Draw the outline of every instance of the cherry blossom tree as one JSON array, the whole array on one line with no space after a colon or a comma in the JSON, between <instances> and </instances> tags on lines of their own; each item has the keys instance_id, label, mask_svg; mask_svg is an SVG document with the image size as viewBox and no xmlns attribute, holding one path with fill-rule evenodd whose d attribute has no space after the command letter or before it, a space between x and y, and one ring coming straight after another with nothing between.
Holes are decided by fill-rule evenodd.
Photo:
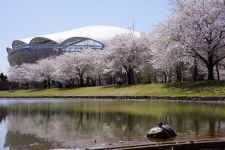
<instances>
[{"instance_id":1,"label":"cherry blossom tree","mask_svg":"<svg viewBox=\"0 0 225 150\"><path fill-rule=\"evenodd\" d=\"M169 20L169 24L170 35L172 39L178 42L183 45L188 52L193 56L202 61L206 66L208 70L208 80L214 80L214 68L216 64L217 64L225 58L225 20L225 5L223 0L172 0L171 2L173 13Z\"/></svg>"},{"instance_id":2,"label":"cherry blossom tree","mask_svg":"<svg viewBox=\"0 0 225 150\"><path fill-rule=\"evenodd\" d=\"M33 71L35 72L36 80L37 81L47 81L48 88L51 88L51 81L55 79L56 66L55 65L55 59L54 57L50 57L50 58L43 59L37 62L37 64L33 64L33 69L34 67Z\"/></svg>"},{"instance_id":3,"label":"cherry blossom tree","mask_svg":"<svg viewBox=\"0 0 225 150\"><path fill-rule=\"evenodd\" d=\"M62 82L62 83L66 83L70 85L74 85L75 84L75 80L77 80L76 74L73 66L73 59L74 61L73 54L71 53L65 53L61 55L60 55L55 58L55 64L56 72L55 73L56 77L55 75L56 80Z\"/></svg>"},{"instance_id":4,"label":"cherry blossom tree","mask_svg":"<svg viewBox=\"0 0 225 150\"><path fill-rule=\"evenodd\" d=\"M41 60L34 64L23 64L19 66L11 66L8 72L9 76L9 80L12 81L20 83L26 83L28 89L28 84L32 82L41 82L45 80L47 81L49 89L51 85L51 81L54 80L55 70L54 63L55 65L54 60L53 58L48 58Z\"/></svg>"},{"instance_id":5,"label":"cherry blossom tree","mask_svg":"<svg viewBox=\"0 0 225 150\"><path fill-rule=\"evenodd\" d=\"M98 50L100 51L93 50L89 52L90 57L91 61L89 65L90 65L88 72L88 76L90 76L92 80L98 80L98 85L102 85L102 79L104 75L105 71L105 70L107 67L107 65L104 60L106 58L106 54L104 50Z\"/></svg>"},{"instance_id":6,"label":"cherry blossom tree","mask_svg":"<svg viewBox=\"0 0 225 150\"><path fill-rule=\"evenodd\" d=\"M143 64L148 62L150 58L150 51L148 45L149 44L146 44L147 39L143 36L139 37L132 32L116 36L110 40L108 47L106 50L109 53L107 57L108 63L110 64L110 68L114 70L115 71L125 71L127 76L127 84L133 84L134 82L134 74Z\"/></svg>"},{"instance_id":7,"label":"cherry blossom tree","mask_svg":"<svg viewBox=\"0 0 225 150\"><path fill-rule=\"evenodd\" d=\"M95 54L94 50L88 49L84 49L79 52L73 53L66 53L56 58L57 68L56 74L57 76L56 78L62 81L76 80L78 77L79 81L79 85L81 86L84 86L84 78L87 77L88 73L92 72L94 71L90 71L94 69L93 64L93 63L95 59Z\"/></svg>"},{"instance_id":8,"label":"cherry blossom tree","mask_svg":"<svg viewBox=\"0 0 225 150\"><path fill-rule=\"evenodd\" d=\"M22 84L25 83L27 87L28 90L29 84L29 83L34 81L35 79L35 75L34 71L33 71L35 67L34 66L33 64L23 64L19 66L14 66L10 67L8 73L9 81L17 82Z\"/></svg>"},{"instance_id":9,"label":"cherry blossom tree","mask_svg":"<svg viewBox=\"0 0 225 150\"><path fill-rule=\"evenodd\" d=\"M166 22L159 24L151 34L151 45L153 56L152 62L153 66L156 70L161 70L162 73L164 77L164 82L166 82L168 77L169 77L169 82L173 81L172 80L172 77L173 71L176 75L176 81L181 82L184 75L184 68L192 63L193 59L186 50L186 49L183 45L176 41L171 38L170 33L170 24Z\"/></svg>"}]
</instances>

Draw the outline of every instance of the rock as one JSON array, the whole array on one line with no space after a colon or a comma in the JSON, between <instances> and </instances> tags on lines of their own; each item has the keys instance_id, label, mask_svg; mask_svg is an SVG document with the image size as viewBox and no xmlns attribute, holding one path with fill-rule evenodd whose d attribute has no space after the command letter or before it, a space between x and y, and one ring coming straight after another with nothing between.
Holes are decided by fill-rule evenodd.
<instances>
[{"instance_id":1,"label":"rock","mask_svg":"<svg viewBox=\"0 0 225 150\"><path fill-rule=\"evenodd\" d=\"M176 137L176 134L174 130L168 125L162 125L162 122L161 124L160 122L159 127L154 127L148 131L147 136L149 138L158 139L162 139L164 140L169 139L173 137Z\"/></svg>"}]
</instances>

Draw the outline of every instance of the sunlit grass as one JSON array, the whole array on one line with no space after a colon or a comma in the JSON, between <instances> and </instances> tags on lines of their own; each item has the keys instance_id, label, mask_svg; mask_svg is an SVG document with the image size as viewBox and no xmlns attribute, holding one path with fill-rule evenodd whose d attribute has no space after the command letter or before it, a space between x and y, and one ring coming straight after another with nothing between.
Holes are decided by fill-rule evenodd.
<instances>
[{"instance_id":1,"label":"sunlit grass","mask_svg":"<svg viewBox=\"0 0 225 150\"><path fill-rule=\"evenodd\" d=\"M200 82L191 82L177 83L165 84L161 83L147 84L143 84L128 86L110 86L90 87L78 88L62 89L52 88L52 89L30 90L0 91L0 96L225 96L225 82L219 81L204 81Z\"/></svg>"}]
</instances>

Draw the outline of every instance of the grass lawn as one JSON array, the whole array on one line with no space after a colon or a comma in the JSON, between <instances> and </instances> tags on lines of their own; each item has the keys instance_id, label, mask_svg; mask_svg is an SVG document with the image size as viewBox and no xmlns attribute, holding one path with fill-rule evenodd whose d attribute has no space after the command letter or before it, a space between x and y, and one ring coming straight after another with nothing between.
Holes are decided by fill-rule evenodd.
<instances>
[{"instance_id":1,"label":"grass lawn","mask_svg":"<svg viewBox=\"0 0 225 150\"><path fill-rule=\"evenodd\" d=\"M0 91L0 96L225 96L225 82L223 81L202 81L200 82L193 82L175 83L165 84L161 83L147 84L143 84L128 86L111 86L89 87L77 88L63 89L54 88L50 89L30 90L20 90Z\"/></svg>"}]
</instances>

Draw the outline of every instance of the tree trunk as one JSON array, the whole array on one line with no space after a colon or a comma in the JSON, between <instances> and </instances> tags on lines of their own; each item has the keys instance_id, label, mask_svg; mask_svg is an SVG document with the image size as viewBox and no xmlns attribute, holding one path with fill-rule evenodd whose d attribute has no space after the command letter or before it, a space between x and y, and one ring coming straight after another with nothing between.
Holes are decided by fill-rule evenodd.
<instances>
[{"instance_id":1,"label":"tree trunk","mask_svg":"<svg viewBox=\"0 0 225 150\"><path fill-rule=\"evenodd\" d=\"M219 71L218 62L216 65L217 78L219 80L220 80L220 76Z\"/></svg>"},{"instance_id":2,"label":"tree trunk","mask_svg":"<svg viewBox=\"0 0 225 150\"><path fill-rule=\"evenodd\" d=\"M127 72L127 81L128 85L133 84L134 84L133 77L134 73L133 75L133 70L129 68Z\"/></svg>"},{"instance_id":3,"label":"tree trunk","mask_svg":"<svg viewBox=\"0 0 225 150\"><path fill-rule=\"evenodd\" d=\"M208 70L208 80L215 80L214 77L214 70L213 59L212 55L209 54L208 61L207 65L206 63Z\"/></svg>"},{"instance_id":4,"label":"tree trunk","mask_svg":"<svg viewBox=\"0 0 225 150\"><path fill-rule=\"evenodd\" d=\"M100 87L101 85L101 76L99 74L98 79L98 83Z\"/></svg>"},{"instance_id":5,"label":"tree trunk","mask_svg":"<svg viewBox=\"0 0 225 150\"><path fill-rule=\"evenodd\" d=\"M177 82L181 82L182 80L181 66L182 65L177 65L176 70L177 78Z\"/></svg>"},{"instance_id":6,"label":"tree trunk","mask_svg":"<svg viewBox=\"0 0 225 150\"><path fill-rule=\"evenodd\" d=\"M152 77L149 73L148 78L148 83L152 83Z\"/></svg>"},{"instance_id":7,"label":"tree trunk","mask_svg":"<svg viewBox=\"0 0 225 150\"><path fill-rule=\"evenodd\" d=\"M169 83L173 82L172 81L172 72L170 68L169 70Z\"/></svg>"},{"instance_id":8,"label":"tree trunk","mask_svg":"<svg viewBox=\"0 0 225 150\"><path fill-rule=\"evenodd\" d=\"M207 65L208 71L208 80L214 80L214 74L213 65Z\"/></svg>"},{"instance_id":9,"label":"tree trunk","mask_svg":"<svg viewBox=\"0 0 225 150\"><path fill-rule=\"evenodd\" d=\"M27 91L29 88L29 83L27 81L26 86Z\"/></svg>"},{"instance_id":10,"label":"tree trunk","mask_svg":"<svg viewBox=\"0 0 225 150\"><path fill-rule=\"evenodd\" d=\"M132 84L132 74L130 70L127 72L127 79L128 85Z\"/></svg>"},{"instance_id":11,"label":"tree trunk","mask_svg":"<svg viewBox=\"0 0 225 150\"><path fill-rule=\"evenodd\" d=\"M96 86L96 80L91 79L92 83L92 86Z\"/></svg>"},{"instance_id":12,"label":"tree trunk","mask_svg":"<svg viewBox=\"0 0 225 150\"><path fill-rule=\"evenodd\" d=\"M155 81L153 82L157 83L158 82L157 79L157 72L155 68L154 75L154 79Z\"/></svg>"},{"instance_id":13,"label":"tree trunk","mask_svg":"<svg viewBox=\"0 0 225 150\"><path fill-rule=\"evenodd\" d=\"M48 79L48 87L50 90L51 86L51 81L52 80Z\"/></svg>"},{"instance_id":14,"label":"tree trunk","mask_svg":"<svg viewBox=\"0 0 225 150\"><path fill-rule=\"evenodd\" d=\"M166 84L167 80L167 75L165 71L163 71L164 77L164 81Z\"/></svg>"},{"instance_id":15,"label":"tree trunk","mask_svg":"<svg viewBox=\"0 0 225 150\"><path fill-rule=\"evenodd\" d=\"M198 79L198 74L197 61L195 59L194 64L194 68L193 77L193 81L197 81Z\"/></svg>"},{"instance_id":16,"label":"tree trunk","mask_svg":"<svg viewBox=\"0 0 225 150\"><path fill-rule=\"evenodd\" d=\"M84 76L80 75L80 87L83 87L84 85L83 77Z\"/></svg>"},{"instance_id":17,"label":"tree trunk","mask_svg":"<svg viewBox=\"0 0 225 150\"><path fill-rule=\"evenodd\" d=\"M86 86L88 86L89 88L90 84L90 79L91 78L87 77Z\"/></svg>"},{"instance_id":18,"label":"tree trunk","mask_svg":"<svg viewBox=\"0 0 225 150\"><path fill-rule=\"evenodd\" d=\"M43 82L43 85L45 89L48 87L46 78Z\"/></svg>"}]
</instances>

